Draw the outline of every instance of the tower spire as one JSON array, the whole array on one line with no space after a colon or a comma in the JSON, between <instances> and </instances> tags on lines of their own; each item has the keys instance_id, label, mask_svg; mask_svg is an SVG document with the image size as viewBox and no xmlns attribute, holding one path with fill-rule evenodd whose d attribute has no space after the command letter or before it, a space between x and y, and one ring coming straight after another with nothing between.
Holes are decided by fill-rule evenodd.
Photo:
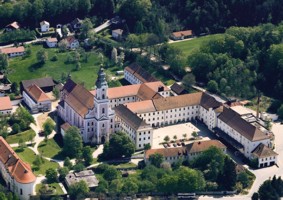
<instances>
[{"instance_id":1,"label":"tower spire","mask_svg":"<svg viewBox=\"0 0 283 200\"><path fill-rule=\"evenodd\" d=\"M98 77L97 80L95 84L96 88L107 87L108 87L108 85L106 79L106 75L104 71L104 68L102 66L101 64L100 69L98 73Z\"/></svg>"}]
</instances>

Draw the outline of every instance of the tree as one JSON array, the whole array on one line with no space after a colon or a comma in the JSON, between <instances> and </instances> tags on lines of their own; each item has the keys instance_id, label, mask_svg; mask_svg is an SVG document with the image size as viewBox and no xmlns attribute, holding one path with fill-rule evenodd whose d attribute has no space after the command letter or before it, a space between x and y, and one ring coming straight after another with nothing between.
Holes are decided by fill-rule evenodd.
<instances>
[{"instance_id":1,"label":"tree","mask_svg":"<svg viewBox=\"0 0 283 200\"><path fill-rule=\"evenodd\" d=\"M113 63L117 64L118 63L117 50L116 48L113 48L111 54L111 59L113 62Z\"/></svg>"},{"instance_id":2,"label":"tree","mask_svg":"<svg viewBox=\"0 0 283 200\"><path fill-rule=\"evenodd\" d=\"M41 156L37 155L34 161L33 162L33 163L36 167L38 170L40 167L44 162L44 161Z\"/></svg>"},{"instance_id":3,"label":"tree","mask_svg":"<svg viewBox=\"0 0 283 200\"><path fill-rule=\"evenodd\" d=\"M73 170L76 172L79 172L84 170L85 168L84 164L80 162L78 162L73 166Z\"/></svg>"},{"instance_id":4,"label":"tree","mask_svg":"<svg viewBox=\"0 0 283 200\"><path fill-rule=\"evenodd\" d=\"M189 73L185 75L182 80L183 85L187 87L188 88L195 84L196 83L195 76L191 73Z\"/></svg>"},{"instance_id":5,"label":"tree","mask_svg":"<svg viewBox=\"0 0 283 200\"><path fill-rule=\"evenodd\" d=\"M79 71L81 68L81 66L80 62L77 62L76 65L76 71Z\"/></svg>"},{"instance_id":6,"label":"tree","mask_svg":"<svg viewBox=\"0 0 283 200\"><path fill-rule=\"evenodd\" d=\"M56 170L52 168L50 168L46 170L46 173L47 183L53 183L59 181L57 179L57 175L58 175Z\"/></svg>"},{"instance_id":7,"label":"tree","mask_svg":"<svg viewBox=\"0 0 283 200\"><path fill-rule=\"evenodd\" d=\"M68 43L67 40L62 40L58 43L58 47L60 51L61 52L65 52L66 51L68 47Z\"/></svg>"},{"instance_id":8,"label":"tree","mask_svg":"<svg viewBox=\"0 0 283 200\"><path fill-rule=\"evenodd\" d=\"M58 88L56 87L55 87L52 92L53 92L53 96L54 96L56 100L58 100L60 96L60 92Z\"/></svg>"},{"instance_id":9,"label":"tree","mask_svg":"<svg viewBox=\"0 0 283 200\"><path fill-rule=\"evenodd\" d=\"M187 135L188 134L183 134L184 141L185 139L186 141Z\"/></svg>"},{"instance_id":10,"label":"tree","mask_svg":"<svg viewBox=\"0 0 283 200\"><path fill-rule=\"evenodd\" d=\"M84 159L85 163L85 167L86 166L90 165L93 161L92 152L91 148L88 146L87 146L83 148L83 152L82 155Z\"/></svg>"},{"instance_id":11,"label":"tree","mask_svg":"<svg viewBox=\"0 0 283 200\"><path fill-rule=\"evenodd\" d=\"M130 138L124 133L122 132L118 132L114 134L113 134L109 142L106 142L104 146L103 153L101 154L101 158L108 159L118 158L122 158L123 156L128 157L129 157L133 154L135 150L135 145L131 142Z\"/></svg>"},{"instance_id":12,"label":"tree","mask_svg":"<svg viewBox=\"0 0 283 200\"><path fill-rule=\"evenodd\" d=\"M93 27L93 25L90 19L88 18L87 18L83 21L82 25L81 34L82 39L85 39L90 37L90 31Z\"/></svg>"},{"instance_id":13,"label":"tree","mask_svg":"<svg viewBox=\"0 0 283 200\"><path fill-rule=\"evenodd\" d=\"M124 62L125 56L124 52L122 51L119 56L118 58L118 62L119 66L123 66Z\"/></svg>"},{"instance_id":14,"label":"tree","mask_svg":"<svg viewBox=\"0 0 283 200\"><path fill-rule=\"evenodd\" d=\"M75 183L69 186L68 193L70 195L71 199L77 199L78 196L82 196L86 195L89 191L89 188L84 180L82 180L80 181Z\"/></svg>"},{"instance_id":15,"label":"tree","mask_svg":"<svg viewBox=\"0 0 283 200\"><path fill-rule=\"evenodd\" d=\"M247 173L245 172L241 172L241 173L237 175L237 181L239 181L243 186L245 189L249 184L249 178Z\"/></svg>"},{"instance_id":16,"label":"tree","mask_svg":"<svg viewBox=\"0 0 283 200\"><path fill-rule=\"evenodd\" d=\"M169 136L165 136L164 139L165 142L169 142L170 141L170 137Z\"/></svg>"},{"instance_id":17,"label":"tree","mask_svg":"<svg viewBox=\"0 0 283 200\"><path fill-rule=\"evenodd\" d=\"M160 168L164 169L165 170L171 170L171 164L168 162L163 162L160 164Z\"/></svg>"},{"instance_id":18,"label":"tree","mask_svg":"<svg viewBox=\"0 0 283 200\"><path fill-rule=\"evenodd\" d=\"M130 179L126 179L123 185L122 190L122 191L128 195L133 195L137 193L138 191L138 184L132 180Z\"/></svg>"},{"instance_id":19,"label":"tree","mask_svg":"<svg viewBox=\"0 0 283 200\"><path fill-rule=\"evenodd\" d=\"M173 138L176 142L177 139L177 135L174 135Z\"/></svg>"},{"instance_id":20,"label":"tree","mask_svg":"<svg viewBox=\"0 0 283 200\"><path fill-rule=\"evenodd\" d=\"M160 167L161 163L165 160L164 159L163 155L156 153L154 154L153 154L149 156L149 160L151 164L157 167Z\"/></svg>"},{"instance_id":21,"label":"tree","mask_svg":"<svg viewBox=\"0 0 283 200\"><path fill-rule=\"evenodd\" d=\"M7 54L0 54L0 72L2 70L6 70L8 68L9 64L8 58Z\"/></svg>"},{"instance_id":22,"label":"tree","mask_svg":"<svg viewBox=\"0 0 283 200\"><path fill-rule=\"evenodd\" d=\"M123 184L121 180L122 179L116 179L110 182L112 183L109 185L109 193L114 196L115 195L120 194L122 191Z\"/></svg>"},{"instance_id":23,"label":"tree","mask_svg":"<svg viewBox=\"0 0 283 200\"><path fill-rule=\"evenodd\" d=\"M20 128L19 124L15 123L14 125L13 123L12 129L12 133L14 133L15 134L20 132Z\"/></svg>"},{"instance_id":24,"label":"tree","mask_svg":"<svg viewBox=\"0 0 283 200\"><path fill-rule=\"evenodd\" d=\"M18 94L18 86L17 82L13 82L11 86L11 89L13 93Z\"/></svg>"},{"instance_id":25,"label":"tree","mask_svg":"<svg viewBox=\"0 0 283 200\"><path fill-rule=\"evenodd\" d=\"M48 137L50 134L51 134L55 127L55 124L53 120L49 118L43 123L43 126L44 134L46 141Z\"/></svg>"},{"instance_id":26,"label":"tree","mask_svg":"<svg viewBox=\"0 0 283 200\"><path fill-rule=\"evenodd\" d=\"M226 190L231 191L233 190L236 184L237 179L236 170L236 166L234 162L228 157L225 157L223 169L219 176L218 182L219 186Z\"/></svg>"},{"instance_id":27,"label":"tree","mask_svg":"<svg viewBox=\"0 0 283 200\"><path fill-rule=\"evenodd\" d=\"M69 172L69 168L67 167L60 167L58 170L59 174L59 178L62 182L63 181Z\"/></svg>"},{"instance_id":28,"label":"tree","mask_svg":"<svg viewBox=\"0 0 283 200\"><path fill-rule=\"evenodd\" d=\"M83 146L82 142L82 138L80 134L80 130L76 127L72 126L67 130L63 139L64 142L63 151L65 155L71 157L75 157L77 158L81 156Z\"/></svg>"},{"instance_id":29,"label":"tree","mask_svg":"<svg viewBox=\"0 0 283 200\"><path fill-rule=\"evenodd\" d=\"M218 92L218 85L216 81L212 80L210 80L207 85L207 89L211 92L216 93Z\"/></svg>"},{"instance_id":30,"label":"tree","mask_svg":"<svg viewBox=\"0 0 283 200\"><path fill-rule=\"evenodd\" d=\"M67 25L63 25L62 28L62 33L64 38L67 37L68 33L68 30ZM61 41L65 41L68 46L68 42L65 40L63 40ZM61 49L59 45L60 43L60 41L58 45L60 49Z\"/></svg>"},{"instance_id":31,"label":"tree","mask_svg":"<svg viewBox=\"0 0 283 200\"><path fill-rule=\"evenodd\" d=\"M193 137L197 137L198 135L196 131L193 131L192 135Z\"/></svg>"},{"instance_id":32,"label":"tree","mask_svg":"<svg viewBox=\"0 0 283 200\"><path fill-rule=\"evenodd\" d=\"M259 200L259 195L256 191L252 196L252 200Z\"/></svg>"},{"instance_id":33,"label":"tree","mask_svg":"<svg viewBox=\"0 0 283 200\"><path fill-rule=\"evenodd\" d=\"M17 108L16 112L12 114L12 115L9 121L12 123L20 123L21 125L21 129L24 130L28 129L31 123L35 123L35 121L33 117L29 112L28 110L23 107L18 107L20 108Z\"/></svg>"},{"instance_id":34,"label":"tree","mask_svg":"<svg viewBox=\"0 0 283 200\"><path fill-rule=\"evenodd\" d=\"M45 64L48 59L48 52L42 49L38 51L36 55L37 59L38 62L42 64Z\"/></svg>"},{"instance_id":35,"label":"tree","mask_svg":"<svg viewBox=\"0 0 283 200\"><path fill-rule=\"evenodd\" d=\"M280 119L283 119L283 103L278 110L277 113Z\"/></svg>"},{"instance_id":36,"label":"tree","mask_svg":"<svg viewBox=\"0 0 283 200\"><path fill-rule=\"evenodd\" d=\"M71 170L73 166L72 162L71 162L69 157L66 157L64 161L64 165L63 163L64 167L66 167L70 170Z\"/></svg>"},{"instance_id":37,"label":"tree","mask_svg":"<svg viewBox=\"0 0 283 200\"><path fill-rule=\"evenodd\" d=\"M115 167L111 166L110 166L104 171L103 176L103 178L108 181L111 181L118 178L119 174L119 173L116 169Z\"/></svg>"},{"instance_id":38,"label":"tree","mask_svg":"<svg viewBox=\"0 0 283 200\"><path fill-rule=\"evenodd\" d=\"M145 144L144 149L144 150L148 150L151 149L151 145L148 143L149 144Z\"/></svg>"}]
</instances>

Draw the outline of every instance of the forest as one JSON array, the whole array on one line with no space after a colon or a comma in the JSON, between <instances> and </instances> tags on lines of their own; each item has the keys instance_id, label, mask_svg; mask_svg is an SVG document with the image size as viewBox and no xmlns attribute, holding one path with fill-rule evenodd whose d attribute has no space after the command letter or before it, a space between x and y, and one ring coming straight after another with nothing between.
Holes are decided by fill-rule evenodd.
<instances>
[{"instance_id":1,"label":"forest","mask_svg":"<svg viewBox=\"0 0 283 200\"><path fill-rule=\"evenodd\" d=\"M245 98L249 98L257 95L258 90L269 96L282 99L283 95L283 87L282 83L283 77L283 44L281 43L283 38L283 23L277 26L270 24L267 24L255 27L232 27L226 30L224 37L211 40L201 46L200 50L194 52L189 56L188 61L189 64L192 68L197 81L204 82L212 92L221 93L227 96L237 96Z\"/></svg>"},{"instance_id":2,"label":"forest","mask_svg":"<svg viewBox=\"0 0 283 200\"><path fill-rule=\"evenodd\" d=\"M146 32L159 34L167 34L173 31L178 31L184 29L190 29L194 30L195 34L224 32L228 27L235 26L254 26L263 23L269 23L278 24L283 18L283 1L273 0L203 0L196 1L194 0L180 0L176 1L168 0L23 0L17 1L5 0L0 5L0 28L16 20L25 27L36 27L41 20L46 20L51 22L51 24L66 23L77 17L82 18L88 17L93 18L93 21L101 22L114 16L119 15L125 19L129 28L132 33L141 33ZM163 33L159 32L163 29Z\"/></svg>"}]
</instances>

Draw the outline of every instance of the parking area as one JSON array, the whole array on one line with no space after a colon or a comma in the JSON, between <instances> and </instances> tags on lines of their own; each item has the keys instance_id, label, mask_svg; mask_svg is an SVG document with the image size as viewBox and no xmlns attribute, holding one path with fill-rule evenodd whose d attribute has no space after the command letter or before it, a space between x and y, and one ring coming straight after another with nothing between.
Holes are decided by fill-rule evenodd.
<instances>
[{"instance_id":1,"label":"parking area","mask_svg":"<svg viewBox=\"0 0 283 200\"><path fill-rule=\"evenodd\" d=\"M164 139L167 135L170 139L170 141L173 140L175 135L177 136L177 140L184 139L184 134L186 134L186 138L189 139L189 138L193 138L192 133L196 131L199 137L200 135L203 140L207 140L209 139L206 134L203 134L201 129L197 128L196 126L189 122L190 123L186 123L169 126L164 127L156 129L153 132L153 143L152 148L164 148L162 144L161 146L160 143L164 142ZM189 141L185 143L188 143L192 141Z\"/></svg>"}]
</instances>

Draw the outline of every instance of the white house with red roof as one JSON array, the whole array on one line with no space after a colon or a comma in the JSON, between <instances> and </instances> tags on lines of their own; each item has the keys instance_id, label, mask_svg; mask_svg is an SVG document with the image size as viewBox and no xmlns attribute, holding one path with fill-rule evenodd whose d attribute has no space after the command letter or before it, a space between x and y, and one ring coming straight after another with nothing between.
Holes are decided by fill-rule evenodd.
<instances>
[{"instance_id":1,"label":"white house with red roof","mask_svg":"<svg viewBox=\"0 0 283 200\"><path fill-rule=\"evenodd\" d=\"M50 23L46 21L41 21L40 24L41 32L48 32L50 28Z\"/></svg>"},{"instance_id":2,"label":"white house with red roof","mask_svg":"<svg viewBox=\"0 0 283 200\"><path fill-rule=\"evenodd\" d=\"M11 98L7 96L5 97L0 97L0 113L3 115L7 115L11 114L12 110L12 105L10 99Z\"/></svg>"},{"instance_id":3,"label":"white house with red roof","mask_svg":"<svg viewBox=\"0 0 283 200\"><path fill-rule=\"evenodd\" d=\"M47 38L46 40L46 44L49 48L53 48L57 46L58 42L57 38Z\"/></svg>"},{"instance_id":4,"label":"white house with red roof","mask_svg":"<svg viewBox=\"0 0 283 200\"><path fill-rule=\"evenodd\" d=\"M80 45L78 40L73 36L68 36L68 37L64 39L67 43L67 48L71 49L75 49L79 47Z\"/></svg>"},{"instance_id":5,"label":"white house with red roof","mask_svg":"<svg viewBox=\"0 0 283 200\"><path fill-rule=\"evenodd\" d=\"M10 24L9 24L5 27L5 31L8 32L15 30L19 30L20 28L20 26L18 22L15 21L13 22Z\"/></svg>"},{"instance_id":6,"label":"white house with red roof","mask_svg":"<svg viewBox=\"0 0 283 200\"><path fill-rule=\"evenodd\" d=\"M24 89L23 94L23 99L29 108L31 112L31 113L35 113L48 111L51 110L51 102L50 98L36 85L34 84Z\"/></svg>"},{"instance_id":7,"label":"white house with red roof","mask_svg":"<svg viewBox=\"0 0 283 200\"><path fill-rule=\"evenodd\" d=\"M31 195L34 195L33 191L34 191L35 184L36 180L36 176L33 173L30 165L21 160L20 158L15 152L9 145L1 135L0 138L0 173L4 180L9 190L16 194L21 200L29 200Z\"/></svg>"},{"instance_id":8,"label":"white house with red roof","mask_svg":"<svg viewBox=\"0 0 283 200\"><path fill-rule=\"evenodd\" d=\"M10 58L18 56L23 56L25 53L25 48L22 46L18 46L20 47L12 47L0 49L0 54L7 54Z\"/></svg>"}]
</instances>

